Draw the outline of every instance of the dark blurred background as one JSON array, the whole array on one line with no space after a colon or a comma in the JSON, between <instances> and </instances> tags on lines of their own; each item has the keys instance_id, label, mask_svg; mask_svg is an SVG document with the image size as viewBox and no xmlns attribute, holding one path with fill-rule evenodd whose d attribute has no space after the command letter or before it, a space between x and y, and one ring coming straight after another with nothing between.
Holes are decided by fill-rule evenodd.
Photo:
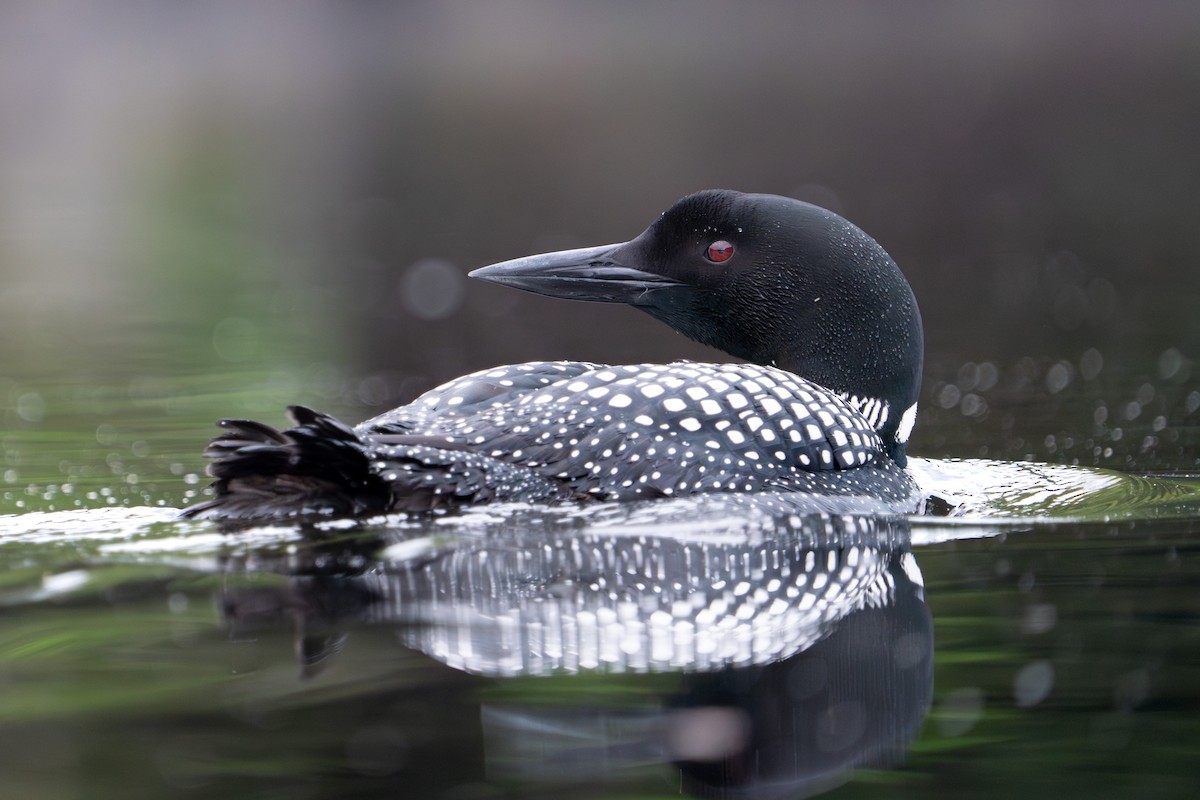
<instances>
[{"instance_id":1,"label":"dark blurred background","mask_svg":"<svg viewBox=\"0 0 1200 800\"><path fill-rule=\"evenodd\" d=\"M1200 420L1200 5L1189 2L802 3L368 2L279 4L108 2L6 4L0 11L0 386L8 427L44 423L54 404L29 382L127 383L132 399L205 389L217 372L264 379L282 394L359 419L464 371L527 359L661 360L716 357L633 310L553 301L464 281L468 269L521 254L629 239L680 196L708 186L787 194L828 206L856 222L885 246L909 276L923 309L928 356L916 452L927 455L1031 457L1138 468L1185 469L1197 465Z\"/></svg>"}]
</instances>

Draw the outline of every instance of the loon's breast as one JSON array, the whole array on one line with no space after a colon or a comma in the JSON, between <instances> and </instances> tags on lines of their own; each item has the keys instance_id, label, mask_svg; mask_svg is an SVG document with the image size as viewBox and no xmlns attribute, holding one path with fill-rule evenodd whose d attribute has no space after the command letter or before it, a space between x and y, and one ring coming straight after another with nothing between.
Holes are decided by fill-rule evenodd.
<instances>
[{"instance_id":1,"label":"loon's breast","mask_svg":"<svg viewBox=\"0 0 1200 800\"><path fill-rule=\"evenodd\" d=\"M582 362L533 362L477 372L434 389L406 406L360 424L355 431L366 439L404 444L416 437L531 470L544 478L566 482L577 492L605 499L669 496L713 491L824 490L841 482L847 492L864 488L844 479L868 464L891 463L870 423L848 401L825 388L778 368L748 364L673 363L608 366Z\"/></svg>"}]
</instances>

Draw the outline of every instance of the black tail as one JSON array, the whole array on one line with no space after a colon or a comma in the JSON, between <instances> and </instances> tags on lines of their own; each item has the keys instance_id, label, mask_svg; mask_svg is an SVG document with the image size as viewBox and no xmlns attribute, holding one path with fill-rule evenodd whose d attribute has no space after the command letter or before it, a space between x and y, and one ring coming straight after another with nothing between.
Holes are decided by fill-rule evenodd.
<instances>
[{"instance_id":1,"label":"black tail","mask_svg":"<svg viewBox=\"0 0 1200 800\"><path fill-rule=\"evenodd\" d=\"M295 427L283 431L249 420L221 420L218 424L227 431L211 441L203 455L213 460L207 471L214 477L212 499L183 510L186 518L255 520L307 515L353 516L387 512L392 492L384 480L372 471L369 444L352 429L331 416L300 406L289 406L288 414Z\"/></svg>"},{"instance_id":2,"label":"black tail","mask_svg":"<svg viewBox=\"0 0 1200 800\"><path fill-rule=\"evenodd\" d=\"M213 498L182 511L184 518L255 521L310 516L335 517L365 516L391 512L425 512L499 501L544 502L585 499L565 484L520 465L509 464L442 437L400 433L361 434L332 417L301 406L290 406L287 413L295 426L283 431L250 420L223 420L217 423L227 431L212 440L203 454L210 459Z\"/></svg>"}]
</instances>

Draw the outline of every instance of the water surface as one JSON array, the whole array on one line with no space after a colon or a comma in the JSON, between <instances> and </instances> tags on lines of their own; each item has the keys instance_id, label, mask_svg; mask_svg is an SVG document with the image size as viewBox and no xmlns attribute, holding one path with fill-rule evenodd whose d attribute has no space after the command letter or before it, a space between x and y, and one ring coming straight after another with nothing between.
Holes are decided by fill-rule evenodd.
<instances>
[{"instance_id":1,"label":"water surface","mask_svg":"<svg viewBox=\"0 0 1200 800\"><path fill-rule=\"evenodd\" d=\"M130 471L132 481L94 476L9 490L10 514L0 518L0 679L8 686L0 706L6 786L24 796L229 796L612 797L733 796L927 796L932 793L1184 796L1193 783L1200 654L1200 482L1051 464L913 459L912 470L933 498L928 516L887 518L794 514L774 503L719 498L552 510L501 506L433 520L397 518L229 529L175 519L175 504L199 488L199 479L164 456L165 475ZM164 443L145 441L140 466Z\"/></svg>"}]
</instances>

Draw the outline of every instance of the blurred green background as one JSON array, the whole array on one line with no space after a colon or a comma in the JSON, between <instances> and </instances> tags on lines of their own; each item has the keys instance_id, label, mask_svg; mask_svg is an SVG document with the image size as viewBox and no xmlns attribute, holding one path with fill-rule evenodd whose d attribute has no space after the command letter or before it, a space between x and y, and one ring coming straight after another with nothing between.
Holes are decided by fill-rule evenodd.
<instances>
[{"instance_id":1,"label":"blurred green background","mask_svg":"<svg viewBox=\"0 0 1200 800\"><path fill-rule=\"evenodd\" d=\"M928 349L925 389L913 448L919 455L1036 458L1137 469L1194 470L1200 457L1200 156L1200 7L1193 3L589 3L583 2L189 3L112 1L5 5L0 12L0 377L1 509L44 507L48 485L141 492L134 501L178 503L198 485L199 451L215 417L256 415L279 423L283 404L300 401L358 420L467 370L528 359L661 360L715 356L632 310L552 301L464 281L469 268L529 252L629 239L681 195L712 186L795 195L841 212L880 240L910 277L923 311Z\"/></svg>"}]
</instances>

